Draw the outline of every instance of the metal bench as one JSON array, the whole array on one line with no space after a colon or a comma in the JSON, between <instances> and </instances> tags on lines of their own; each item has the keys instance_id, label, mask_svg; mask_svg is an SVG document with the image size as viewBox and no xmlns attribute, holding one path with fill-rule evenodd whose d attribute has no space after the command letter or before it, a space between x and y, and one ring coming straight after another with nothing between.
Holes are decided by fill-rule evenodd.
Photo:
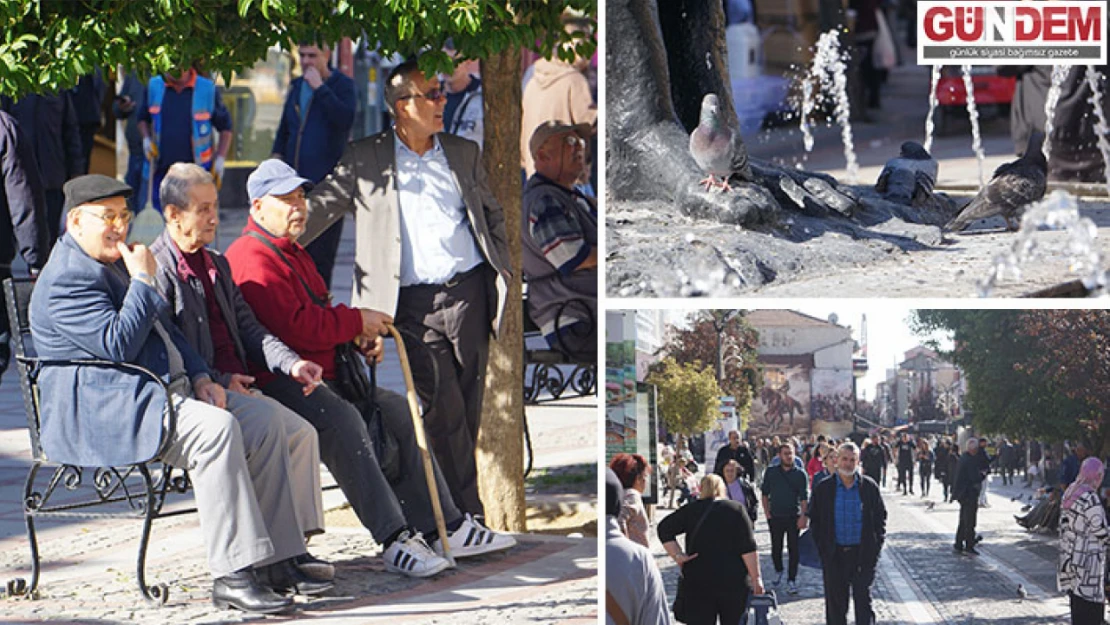
<instances>
[{"instance_id":1,"label":"metal bench","mask_svg":"<svg viewBox=\"0 0 1110 625\"><path fill-rule=\"evenodd\" d=\"M195 507L163 512L163 505L169 492L184 493L191 489L188 474L156 459L121 467L85 467L52 463L40 446L40 411L38 377L45 368L55 366L83 366L109 368L142 373L157 381L167 395L168 410L164 416L159 455L165 450L175 431L176 415L166 384L153 372L135 365L98 360L47 360L38 358L30 335L29 306L34 283L31 279L8 278L3 284L22 396L28 423L32 463L23 491L23 507L31 554L31 575L29 585L22 577L7 581L7 595L36 599L40 570L40 559L35 529L36 520L75 518L99 519L110 518L143 519L137 559L136 575L139 588L144 598L157 605L163 605L169 596L166 584L146 585L145 560L154 519L193 512Z\"/></svg>"},{"instance_id":2,"label":"metal bench","mask_svg":"<svg viewBox=\"0 0 1110 625\"><path fill-rule=\"evenodd\" d=\"M524 399L529 405L561 399L569 387L578 397L596 394L597 378L597 361L596 354L585 355L574 351L560 341L560 348L554 348L547 344L538 325L531 319L525 294L523 313L524 324L524 360L525 366ZM563 304L558 313L555 327L561 327L559 320L570 306L587 308L582 300L573 300ZM528 348L529 338L534 343L543 343L543 348ZM546 389L551 398L540 400L540 393ZM564 367L573 367L569 375L564 372ZM596 326L596 320L590 317L590 326ZM587 332L592 332L594 327L589 327Z\"/></svg>"}]
</instances>

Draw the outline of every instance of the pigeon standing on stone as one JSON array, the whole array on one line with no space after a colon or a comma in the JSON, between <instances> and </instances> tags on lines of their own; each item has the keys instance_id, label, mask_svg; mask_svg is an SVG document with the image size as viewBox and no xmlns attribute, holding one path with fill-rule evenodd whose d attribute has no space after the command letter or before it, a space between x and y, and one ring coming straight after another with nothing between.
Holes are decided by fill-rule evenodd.
<instances>
[{"instance_id":1,"label":"pigeon standing on stone","mask_svg":"<svg viewBox=\"0 0 1110 625\"><path fill-rule=\"evenodd\" d=\"M730 190L729 179L751 181L752 177L747 151L737 128L723 120L717 95L710 93L703 98L699 123L690 136L689 149L698 166L707 173L707 177L698 183L706 185L706 191L715 186L726 191ZM720 182L715 181L717 177L721 178Z\"/></svg>"},{"instance_id":2,"label":"pigeon standing on stone","mask_svg":"<svg viewBox=\"0 0 1110 625\"><path fill-rule=\"evenodd\" d=\"M938 170L938 164L924 148L921 144L911 141L906 141L901 146L900 155L889 160L880 174L875 186L876 190L881 193L886 200L908 206L919 205L931 197L936 181Z\"/></svg>"},{"instance_id":3,"label":"pigeon standing on stone","mask_svg":"<svg viewBox=\"0 0 1110 625\"><path fill-rule=\"evenodd\" d=\"M1017 230L1011 222L1024 206L1042 199L1045 193L1047 184L1047 163L1042 148L1044 137L1043 132L1035 131L1030 137L1028 146L1022 157L1012 162L1001 165L995 172L987 186L944 228L948 231L960 231L976 220L998 215L1004 217L1008 229Z\"/></svg>"}]
</instances>

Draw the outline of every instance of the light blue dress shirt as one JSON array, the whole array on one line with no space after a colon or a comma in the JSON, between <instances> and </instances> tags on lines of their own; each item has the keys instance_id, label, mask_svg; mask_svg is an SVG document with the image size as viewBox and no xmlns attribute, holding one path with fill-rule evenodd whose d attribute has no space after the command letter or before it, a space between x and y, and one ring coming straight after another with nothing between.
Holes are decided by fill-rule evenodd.
<instances>
[{"instance_id":1,"label":"light blue dress shirt","mask_svg":"<svg viewBox=\"0 0 1110 625\"><path fill-rule=\"evenodd\" d=\"M420 284L444 284L457 274L473 268L484 261L470 226L462 195L437 136L433 148L421 155L408 148L399 138L395 138L396 183L401 215L402 253L400 283L402 287Z\"/></svg>"}]
</instances>

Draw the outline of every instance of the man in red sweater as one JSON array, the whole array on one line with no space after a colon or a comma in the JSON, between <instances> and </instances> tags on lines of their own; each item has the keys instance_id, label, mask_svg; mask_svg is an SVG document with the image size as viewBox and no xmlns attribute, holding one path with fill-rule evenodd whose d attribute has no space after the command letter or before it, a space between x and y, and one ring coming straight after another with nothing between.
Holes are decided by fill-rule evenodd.
<instances>
[{"instance_id":1,"label":"man in red sweater","mask_svg":"<svg viewBox=\"0 0 1110 625\"><path fill-rule=\"evenodd\" d=\"M262 162L247 182L252 205L244 233L226 252L233 279L262 325L305 359L322 364L324 381L336 380L336 347L352 341L360 343L369 358L380 358L386 325L393 321L386 313L331 303L327 288L308 253L295 239L304 231L307 211L304 192L311 184L281 160L272 159ZM385 389L376 390L376 401L384 423L400 444L400 476L390 484L380 469L365 417L357 408L327 385L306 396L302 384L285 375L252 368L258 387L302 416L317 428L322 458L362 522L385 550L386 569L418 577L431 576L448 567L448 562L431 551L420 532L436 540L434 518L406 399ZM454 557L474 556L506 549L516 544L511 536L491 531L457 509L438 467L434 465L442 510L447 524L449 546Z\"/></svg>"}]
</instances>

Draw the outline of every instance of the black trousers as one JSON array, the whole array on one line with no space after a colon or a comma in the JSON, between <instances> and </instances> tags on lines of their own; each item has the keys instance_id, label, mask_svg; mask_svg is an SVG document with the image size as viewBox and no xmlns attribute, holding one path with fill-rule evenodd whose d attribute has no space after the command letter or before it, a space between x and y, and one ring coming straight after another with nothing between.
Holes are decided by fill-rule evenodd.
<instances>
[{"instance_id":1,"label":"black trousers","mask_svg":"<svg viewBox=\"0 0 1110 625\"><path fill-rule=\"evenodd\" d=\"M929 493L932 474L931 468L921 467L919 471L920 481L920 486L922 495L926 495Z\"/></svg>"},{"instance_id":2,"label":"black trousers","mask_svg":"<svg viewBox=\"0 0 1110 625\"><path fill-rule=\"evenodd\" d=\"M397 327L422 338L428 349L409 347L409 357L415 384L422 401L429 406L434 392L435 402L426 412L424 419L429 440L457 508L476 516L484 516L484 508L479 496L475 453L479 429L489 348L491 308L496 302L494 269L483 263L455 282L443 285L418 285L401 288L395 321ZM438 380L431 362L433 357L438 371Z\"/></svg>"},{"instance_id":3,"label":"black trousers","mask_svg":"<svg viewBox=\"0 0 1110 625\"><path fill-rule=\"evenodd\" d=\"M910 493L913 493L913 468L911 464L910 466L898 466L898 478L897 487L902 489L903 494L906 494L907 486Z\"/></svg>"},{"instance_id":4,"label":"black trousers","mask_svg":"<svg viewBox=\"0 0 1110 625\"><path fill-rule=\"evenodd\" d=\"M963 498L959 500L960 506L959 523L956 536L955 547L963 549L975 546L975 540L979 495L976 491L974 494L965 494Z\"/></svg>"},{"instance_id":5,"label":"black trousers","mask_svg":"<svg viewBox=\"0 0 1110 625\"><path fill-rule=\"evenodd\" d=\"M748 605L748 592L746 588L725 593L692 593L688 600L688 613L686 621L687 625L716 625L719 621L721 625L739 625Z\"/></svg>"},{"instance_id":6,"label":"black trousers","mask_svg":"<svg viewBox=\"0 0 1110 625\"><path fill-rule=\"evenodd\" d=\"M64 193L62 189L44 189L44 196L47 212L47 222L49 241L51 247L56 243L61 231L62 218L62 214L64 206Z\"/></svg>"},{"instance_id":7,"label":"black trousers","mask_svg":"<svg viewBox=\"0 0 1110 625\"><path fill-rule=\"evenodd\" d=\"M396 436L400 450L401 477L393 484L389 483L380 469L366 422L357 408L326 386L321 386L308 396L303 395L301 384L283 374L262 388L265 394L272 397L307 420L317 430L321 459L331 472L360 521L379 544L406 525L430 535L436 528L423 465L406 399L398 394L379 388L376 395L385 426ZM444 519L448 524L462 517L449 496L447 486L433 461Z\"/></svg>"},{"instance_id":8,"label":"black trousers","mask_svg":"<svg viewBox=\"0 0 1110 625\"><path fill-rule=\"evenodd\" d=\"M835 547L832 560L823 562L823 574L825 594L826 625L847 625L848 604L850 596L854 604L855 620L856 625L874 625L875 615L872 608L871 589L875 574L874 565L861 563L859 555L859 546L855 547Z\"/></svg>"},{"instance_id":9,"label":"black trousers","mask_svg":"<svg viewBox=\"0 0 1110 625\"><path fill-rule=\"evenodd\" d=\"M330 286L339 244L340 244L344 220L341 219L328 228L310 243L306 247L326 285Z\"/></svg>"},{"instance_id":10,"label":"black trousers","mask_svg":"<svg viewBox=\"0 0 1110 625\"><path fill-rule=\"evenodd\" d=\"M795 580L797 575L800 554L798 548L799 529L797 516L789 517L772 517L768 522L772 544L772 560L776 572L783 572L782 560L783 540L785 535L787 545L789 562L788 579Z\"/></svg>"},{"instance_id":11,"label":"black trousers","mask_svg":"<svg viewBox=\"0 0 1110 625\"><path fill-rule=\"evenodd\" d=\"M1005 466L1001 468L1001 472L1003 479L1003 485L1012 485L1014 476L1014 468L1011 466Z\"/></svg>"},{"instance_id":12,"label":"black trousers","mask_svg":"<svg viewBox=\"0 0 1110 625\"><path fill-rule=\"evenodd\" d=\"M864 473L865 475L872 478L877 484L881 483L882 475L882 470L880 469L873 471L867 471L865 468Z\"/></svg>"},{"instance_id":13,"label":"black trousers","mask_svg":"<svg viewBox=\"0 0 1110 625\"><path fill-rule=\"evenodd\" d=\"M1071 612L1071 621L1073 625L1102 625L1104 617L1104 605L1101 603L1088 601L1069 592L1069 597Z\"/></svg>"}]
</instances>

